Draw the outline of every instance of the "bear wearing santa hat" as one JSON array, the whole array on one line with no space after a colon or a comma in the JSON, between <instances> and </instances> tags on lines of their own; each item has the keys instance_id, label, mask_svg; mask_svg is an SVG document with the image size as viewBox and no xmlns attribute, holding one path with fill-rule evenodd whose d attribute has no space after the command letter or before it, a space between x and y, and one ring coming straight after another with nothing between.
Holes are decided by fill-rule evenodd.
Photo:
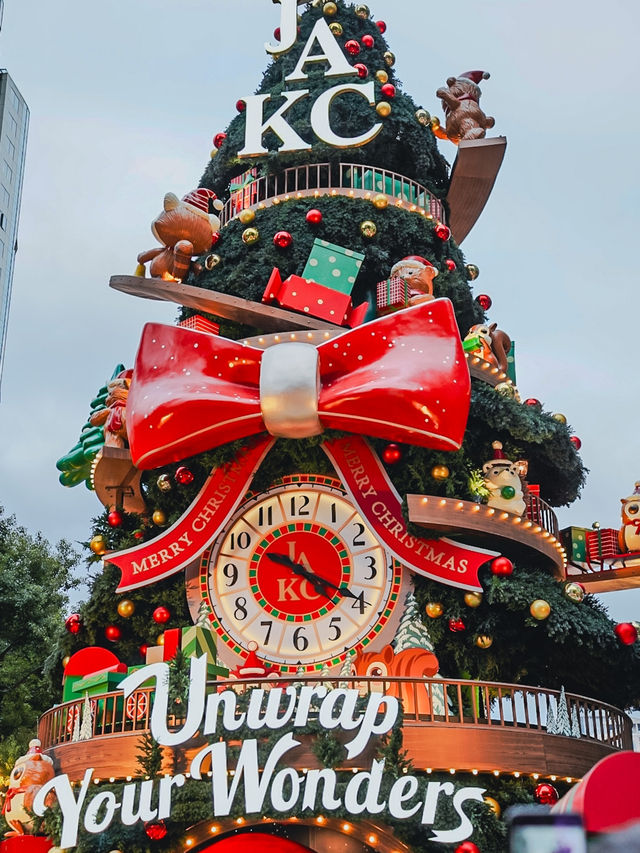
<instances>
[{"instance_id":1,"label":"bear wearing santa hat","mask_svg":"<svg viewBox=\"0 0 640 853\"><path fill-rule=\"evenodd\" d=\"M485 114L479 106L481 91L478 85L482 79L489 79L489 73L481 71L470 71L455 77L447 78L447 88L442 87L437 90L436 94L441 100L446 119L445 131L448 138L456 143L462 140L473 140L485 137L486 131L495 125L495 119Z\"/></svg>"}]
</instances>

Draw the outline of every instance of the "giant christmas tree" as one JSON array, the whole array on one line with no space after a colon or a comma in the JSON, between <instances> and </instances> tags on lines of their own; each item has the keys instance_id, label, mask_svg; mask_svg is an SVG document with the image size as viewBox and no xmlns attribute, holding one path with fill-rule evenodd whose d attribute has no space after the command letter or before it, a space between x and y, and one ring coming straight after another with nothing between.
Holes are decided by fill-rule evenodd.
<instances>
[{"instance_id":1,"label":"giant christmas tree","mask_svg":"<svg viewBox=\"0 0 640 853\"><path fill-rule=\"evenodd\" d=\"M199 187L181 200L169 195L152 231L162 245L140 254L137 276L114 276L113 287L181 304L178 327L147 326L132 371L118 370L96 403L75 451L59 463L67 486L86 478L106 506L91 532L92 561L104 561L86 604L58 640L50 674L57 681L64 672L67 713L44 727L45 746L54 752L71 740L94 671L113 671L94 680L104 692L142 663L168 663L170 708L177 726L189 697L188 658L206 654L208 680L230 676L251 686L319 686L386 694L405 710L377 748L386 770L378 795L349 795L349 777L367 762L353 761L310 704L306 763L336 774L335 798L294 797L296 785L252 814L241 796L212 816L205 781L182 780L170 818L149 806L146 820L105 823L98 848L95 814L75 841L81 850L209 849L212 834L226 842L256 831L324 851L321 828L349 837L353 850L432 850L470 837L484 852L505 849L500 810L511 803L531 801L539 783L579 777L606 750L625 746L616 710L599 733L591 724L597 709L631 706L640 696L638 644L621 642L602 606L566 577L567 560L552 508L575 501L585 478L577 441L563 418L518 397L508 336L489 321L490 298L472 291L478 272L457 247L480 210L460 189L469 156L489 162L504 141L484 138L492 123L479 108L481 71L462 74L439 92L446 113L446 129L400 87L384 29L364 4L308 3L296 25L293 0L286 0L269 52L273 55L256 94L241 98L227 131L219 132ZM145 774L160 768L149 729L149 694L133 692L126 701L109 698L96 692L93 737L142 733ZM438 135L460 146L453 172L439 149ZM126 773L116 759L100 775L112 778L114 794ZM595 750L571 760L563 742L573 735L568 751L584 740ZM568 725L549 734L544 728L561 706ZM93 671L72 668L87 647L95 657ZM174 748L163 769L185 769L186 757ZM64 758L61 769L80 780L79 765ZM460 744L447 761L447 733ZM522 741L493 740L508 729ZM231 740L254 737L245 724ZM97 425L104 428L105 446L94 440ZM244 709L251 690L237 693Z\"/></svg>"}]
</instances>

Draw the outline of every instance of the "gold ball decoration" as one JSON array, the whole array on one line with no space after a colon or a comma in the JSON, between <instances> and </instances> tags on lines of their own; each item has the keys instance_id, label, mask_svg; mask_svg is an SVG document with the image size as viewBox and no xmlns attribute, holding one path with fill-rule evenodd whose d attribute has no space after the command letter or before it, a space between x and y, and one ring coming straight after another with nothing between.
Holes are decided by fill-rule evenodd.
<instances>
[{"instance_id":1,"label":"gold ball decoration","mask_svg":"<svg viewBox=\"0 0 640 853\"><path fill-rule=\"evenodd\" d=\"M489 635L478 635L475 640L475 645L479 648L485 650L490 648L493 643L493 638Z\"/></svg>"},{"instance_id":2,"label":"gold ball decoration","mask_svg":"<svg viewBox=\"0 0 640 853\"><path fill-rule=\"evenodd\" d=\"M551 417L552 417L552 419L562 424L566 425L567 423L567 419L565 415L561 413L553 413Z\"/></svg>"},{"instance_id":3,"label":"gold ball decoration","mask_svg":"<svg viewBox=\"0 0 640 853\"><path fill-rule=\"evenodd\" d=\"M417 120L421 125L425 126L429 125L431 117L430 113L426 109L421 108L416 111L415 116Z\"/></svg>"},{"instance_id":4,"label":"gold ball decoration","mask_svg":"<svg viewBox=\"0 0 640 853\"><path fill-rule=\"evenodd\" d=\"M163 646L165 641L164 632L160 634L159 634L156 639L156 644L160 646Z\"/></svg>"},{"instance_id":5,"label":"gold ball decoration","mask_svg":"<svg viewBox=\"0 0 640 853\"><path fill-rule=\"evenodd\" d=\"M329 28L334 36L338 37L343 35L343 29L342 25L338 22L333 22L329 23Z\"/></svg>"},{"instance_id":6,"label":"gold ball decoration","mask_svg":"<svg viewBox=\"0 0 640 853\"><path fill-rule=\"evenodd\" d=\"M586 593L585 588L582 584L575 582L567 582L564 586L563 590L564 594L567 598L575 603L581 603L584 599Z\"/></svg>"},{"instance_id":7,"label":"gold ball decoration","mask_svg":"<svg viewBox=\"0 0 640 853\"><path fill-rule=\"evenodd\" d=\"M212 253L206 257L204 264L206 269L210 271L217 267L221 263L222 259L219 254Z\"/></svg>"},{"instance_id":8,"label":"gold ball decoration","mask_svg":"<svg viewBox=\"0 0 640 853\"><path fill-rule=\"evenodd\" d=\"M440 125L440 120L436 117L432 117L429 123L432 129L435 130L439 129Z\"/></svg>"},{"instance_id":9,"label":"gold ball decoration","mask_svg":"<svg viewBox=\"0 0 640 853\"><path fill-rule=\"evenodd\" d=\"M323 14L327 16L333 16L337 14L338 10L337 4L331 0L323 5Z\"/></svg>"},{"instance_id":10,"label":"gold ball decoration","mask_svg":"<svg viewBox=\"0 0 640 853\"><path fill-rule=\"evenodd\" d=\"M428 616L433 619L438 618L443 614L443 605L439 602L428 602L425 607L425 611Z\"/></svg>"},{"instance_id":11,"label":"gold ball decoration","mask_svg":"<svg viewBox=\"0 0 640 853\"><path fill-rule=\"evenodd\" d=\"M259 241L260 235L258 229L254 227L249 227L243 232L242 237L243 242L247 245L253 245Z\"/></svg>"},{"instance_id":12,"label":"gold ball decoration","mask_svg":"<svg viewBox=\"0 0 640 853\"><path fill-rule=\"evenodd\" d=\"M515 399L516 392L515 387L512 383L506 382L501 382L496 385L494 390L499 394L504 397L511 399Z\"/></svg>"},{"instance_id":13,"label":"gold ball decoration","mask_svg":"<svg viewBox=\"0 0 640 853\"><path fill-rule=\"evenodd\" d=\"M533 618L539 621L545 620L549 615L551 611L551 606L546 600L538 599L533 602L530 606L530 613Z\"/></svg>"},{"instance_id":14,"label":"gold ball decoration","mask_svg":"<svg viewBox=\"0 0 640 853\"><path fill-rule=\"evenodd\" d=\"M361 233L365 238L370 239L376 236L377 230L377 226L372 220L366 220L360 223L360 229Z\"/></svg>"},{"instance_id":15,"label":"gold ball decoration","mask_svg":"<svg viewBox=\"0 0 640 853\"><path fill-rule=\"evenodd\" d=\"M390 51L386 51L383 56L385 63L388 67L393 67L395 63L396 59L394 53Z\"/></svg>"},{"instance_id":16,"label":"gold ball decoration","mask_svg":"<svg viewBox=\"0 0 640 853\"><path fill-rule=\"evenodd\" d=\"M467 606L471 608L477 608L482 603L483 597L482 593L474 592L467 592L464 596L464 601Z\"/></svg>"},{"instance_id":17,"label":"gold ball decoration","mask_svg":"<svg viewBox=\"0 0 640 853\"><path fill-rule=\"evenodd\" d=\"M239 212L238 218L241 223L245 225L249 225L255 220L256 216L255 211L251 209L246 209Z\"/></svg>"},{"instance_id":18,"label":"gold ball decoration","mask_svg":"<svg viewBox=\"0 0 640 853\"><path fill-rule=\"evenodd\" d=\"M104 535L98 534L91 539L90 544L90 549L96 554L100 556L107 552L107 543Z\"/></svg>"},{"instance_id":19,"label":"gold ball decoration","mask_svg":"<svg viewBox=\"0 0 640 853\"><path fill-rule=\"evenodd\" d=\"M156 526L163 526L166 522L166 514L161 510L157 510L153 512L152 518L153 522Z\"/></svg>"},{"instance_id":20,"label":"gold ball decoration","mask_svg":"<svg viewBox=\"0 0 640 853\"><path fill-rule=\"evenodd\" d=\"M385 101L380 101L376 107L376 111L380 116L384 118L388 117L391 113L392 109L391 105Z\"/></svg>"},{"instance_id":21,"label":"gold ball decoration","mask_svg":"<svg viewBox=\"0 0 640 853\"><path fill-rule=\"evenodd\" d=\"M66 655L68 656L63 657L62 662L63 669L64 668L66 668L70 660L70 656Z\"/></svg>"},{"instance_id":22,"label":"gold ball decoration","mask_svg":"<svg viewBox=\"0 0 640 853\"><path fill-rule=\"evenodd\" d=\"M431 475L434 479L439 480L446 480L450 476L450 472L449 468L445 465L435 465L431 470Z\"/></svg>"},{"instance_id":23,"label":"gold ball decoration","mask_svg":"<svg viewBox=\"0 0 640 853\"><path fill-rule=\"evenodd\" d=\"M370 17L370 10L368 6L364 4L357 4L355 8L355 13L357 17L361 19L366 20Z\"/></svg>"},{"instance_id":24,"label":"gold ball decoration","mask_svg":"<svg viewBox=\"0 0 640 853\"><path fill-rule=\"evenodd\" d=\"M383 70L380 70L375 73L376 80L382 84L388 83L389 77L387 72Z\"/></svg>"},{"instance_id":25,"label":"gold ball decoration","mask_svg":"<svg viewBox=\"0 0 640 853\"><path fill-rule=\"evenodd\" d=\"M389 205L389 200L387 196L383 194L377 194L372 201L374 207L379 210L385 209Z\"/></svg>"},{"instance_id":26,"label":"gold ball decoration","mask_svg":"<svg viewBox=\"0 0 640 853\"><path fill-rule=\"evenodd\" d=\"M127 599L123 599L118 603L117 608L118 613L121 617L126 618L130 618L134 614L135 610L135 605L132 601Z\"/></svg>"},{"instance_id":27,"label":"gold ball decoration","mask_svg":"<svg viewBox=\"0 0 640 853\"><path fill-rule=\"evenodd\" d=\"M219 153L218 149L214 147L211 151L210 154L210 159L214 159L218 154Z\"/></svg>"},{"instance_id":28,"label":"gold ball decoration","mask_svg":"<svg viewBox=\"0 0 640 853\"><path fill-rule=\"evenodd\" d=\"M501 812L501 808L499 803L494 798L489 796L483 797L484 801L490 808L497 818L500 818Z\"/></svg>"}]
</instances>

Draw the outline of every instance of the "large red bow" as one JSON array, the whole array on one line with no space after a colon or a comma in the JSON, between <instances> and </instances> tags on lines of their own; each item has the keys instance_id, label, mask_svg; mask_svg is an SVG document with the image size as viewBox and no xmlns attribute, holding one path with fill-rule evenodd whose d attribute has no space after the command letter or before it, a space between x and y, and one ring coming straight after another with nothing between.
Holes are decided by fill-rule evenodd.
<instances>
[{"instance_id":1,"label":"large red bow","mask_svg":"<svg viewBox=\"0 0 640 853\"><path fill-rule=\"evenodd\" d=\"M443 450L458 450L463 438L470 402L470 378L451 301L440 299L405 309L350 330L317 346L320 376L316 410L321 429L331 428ZM127 427L133 462L138 468L147 469L169 464L219 445L265 431L260 395L262 350L220 337L171 326L147 324L143 331L127 405ZM285 363L288 359L290 343L279 344Z\"/></svg>"}]
</instances>

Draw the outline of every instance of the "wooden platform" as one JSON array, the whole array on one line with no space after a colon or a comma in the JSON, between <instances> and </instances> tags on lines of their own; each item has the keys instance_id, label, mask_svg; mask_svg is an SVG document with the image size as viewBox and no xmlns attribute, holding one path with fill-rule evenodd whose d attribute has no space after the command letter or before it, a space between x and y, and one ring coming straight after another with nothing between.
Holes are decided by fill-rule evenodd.
<instances>
[{"instance_id":1,"label":"wooden platform","mask_svg":"<svg viewBox=\"0 0 640 853\"><path fill-rule=\"evenodd\" d=\"M133 466L129 450L114 447L104 446L96 457L92 474L93 485L97 496L103 505L110 509L118 507L129 513L145 514L147 509L141 489L141 472Z\"/></svg>"},{"instance_id":2,"label":"wooden platform","mask_svg":"<svg viewBox=\"0 0 640 853\"><path fill-rule=\"evenodd\" d=\"M446 199L450 208L449 226L458 245L465 239L481 215L491 193L503 161L507 143L506 137L499 137L460 141L458 148L458 154L452 170L449 191Z\"/></svg>"},{"instance_id":3,"label":"wooden platform","mask_svg":"<svg viewBox=\"0 0 640 853\"><path fill-rule=\"evenodd\" d=\"M584 585L588 593L605 593L640 588L640 555L633 558L623 558L612 561L610 565L604 565L593 571L585 571L574 565L569 566L567 576L568 580L579 582Z\"/></svg>"}]
</instances>

